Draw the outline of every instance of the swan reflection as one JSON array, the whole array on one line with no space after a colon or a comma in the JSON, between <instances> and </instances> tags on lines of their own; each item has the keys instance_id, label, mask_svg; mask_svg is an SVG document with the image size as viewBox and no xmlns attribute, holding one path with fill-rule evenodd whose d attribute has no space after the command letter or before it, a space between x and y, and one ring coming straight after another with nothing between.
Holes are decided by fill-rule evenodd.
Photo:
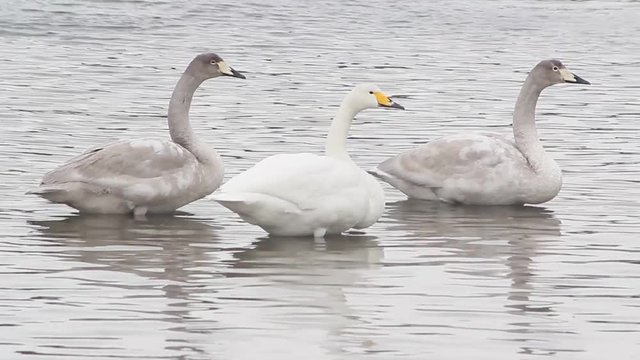
<instances>
[{"instance_id":1,"label":"swan reflection","mask_svg":"<svg viewBox=\"0 0 640 360\"><path fill-rule=\"evenodd\" d=\"M65 217L59 220L30 220L29 223L34 226L37 232L36 236L45 241L69 247L64 251L65 256L87 263L104 265L115 271L123 271L151 278L180 281L187 281L192 274L191 268L193 263L207 259L207 251L217 240L214 227L196 219L179 216L160 216L150 217L145 221L139 221L129 216L109 215L77 215Z\"/></svg>"},{"instance_id":2,"label":"swan reflection","mask_svg":"<svg viewBox=\"0 0 640 360\"><path fill-rule=\"evenodd\" d=\"M532 290L532 279L535 275L534 258L543 252L550 242L557 241L561 234L561 223L550 210L542 207L520 206L459 206L415 200L406 200L387 204L387 229L403 232L406 237L428 242L426 246L445 249L453 253L452 257L489 258L501 258L505 260L511 285L508 296L510 311L525 313L530 311L543 312L551 311L549 304L534 303L530 301ZM472 275L480 275L480 270L471 266L461 270ZM487 274L501 276L501 274Z\"/></svg>"}]
</instances>

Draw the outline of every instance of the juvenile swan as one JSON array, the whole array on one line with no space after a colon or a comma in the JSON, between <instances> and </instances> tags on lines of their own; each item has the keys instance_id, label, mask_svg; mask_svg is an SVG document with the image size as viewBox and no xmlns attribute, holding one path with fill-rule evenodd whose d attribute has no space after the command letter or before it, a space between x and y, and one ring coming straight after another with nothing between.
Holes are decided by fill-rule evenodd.
<instances>
[{"instance_id":1,"label":"juvenile swan","mask_svg":"<svg viewBox=\"0 0 640 360\"><path fill-rule=\"evenodd\" d=\"M542 90L551 85L565 82L570 83L589 84L589 82L573 74L559 60L546 60L537 64L529 74L522 88L516 104L513 119L513 130L515 142L498 134L462 134L449 136L435 140L386 160L371 172L412 198L465 204L486 205L514 205L543 203L557 196L562 184L561 170L552 157L546 153L538 137L535 122L535 106Z\"/></svg>"},{"instance_id":2,"label":"juvenile swan","mask_svg":"<svg viewBox=\"0 0 640 360\"><path fill-rule=\"evenodd\" d=\"M217 201L237 214L246 221L259 226L270 234L284 236L312 236L320 238L327 234L339 233L352 228L365 228L375 223L382 214L384 206L384 193L379 183L352 161L346 150L346 139L354 116L362 110L379 106L403 109L399 104L393 102L374 85L364 84L355 87L344 99L332 123L326 140L325 155L321 156L308 153L275 155L261 161L251 168L228 181L215 193L207 197Z\"/></svg>"},{"instance_id":3,"label":"juvenile swan","mask_svg":"<svg viewBox=\"0 0 640 360\"><path fill-rule=\"evenodd\" d=\"M223 166L220 155L197 138L190 125L188 114L194 92L204 80L224 75L245 79L243 75L231 68L217 54L207 53L195 57L181 76L173 92L168 109L168 119L171 141L150 139L118 141L105 146L91 149L45 175L40 187L30 192L55 203L63 203L85 213L117 214L132 213L137 216L143 216L147 213L167 213L211 193L220 186L223 175Z\"/></svg>"}]
</instances>

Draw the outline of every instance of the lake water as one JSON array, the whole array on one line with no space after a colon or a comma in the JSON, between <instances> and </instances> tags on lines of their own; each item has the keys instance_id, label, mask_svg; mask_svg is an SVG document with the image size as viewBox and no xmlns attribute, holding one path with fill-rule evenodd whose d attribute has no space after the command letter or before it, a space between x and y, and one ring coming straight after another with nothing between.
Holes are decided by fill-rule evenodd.
<instances>
[{"instance_id":1,"label":"lake water","mask_svg":"<svg viewBox=\"0 0 640 360\"><path fill-rule=\"evenodd\" d=\"M640 353L640 43L639 1L410 1L376 2L260 0L224 4L213 1L4 0L0 4L0 119L0 359L380 359L633 359ZM185 213L141 222L125 217L78 216L74 210L23 193L37 185L44 173L89 147L122 138L167 138L166 107L174 84L193 55L214 50L248 79L211 79L197 92L191 113L194 129L224 156L228 179L266 156L281 152L322 151L324 135L341 99L354 84L373 81L409 110L405 111L366 110L356 118L349 142L352 157L365 168L426 140L461 131L491 130L509 133L513 105L527 72L541 59L556 57L593 85L556 86L545 90L538 106L538 127L545 146L564 170L564 186L558 197L542 206L519 208L465 208L411 201L385 184L389 202L384 217L364 233L325 240L270 238L214 202L199 201L183 208Z\"/></svg>"}]
</instances>

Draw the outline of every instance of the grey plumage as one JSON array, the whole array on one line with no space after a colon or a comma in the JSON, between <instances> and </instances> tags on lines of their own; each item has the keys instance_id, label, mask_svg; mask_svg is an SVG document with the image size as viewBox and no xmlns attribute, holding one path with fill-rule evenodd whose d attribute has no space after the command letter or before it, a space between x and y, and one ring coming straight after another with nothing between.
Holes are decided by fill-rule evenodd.
<instances>
[{"instance_id":1,"label":"grey plumage","mask_svg":"<svg viewBox=\"0 0 640 360\"><path fill-rule=\"evenodd\" d=\"M188 113L193 93L204 80L224 75L245 78L230 67L218 56L210 53L198 55L189 65L176 85L169 107L169 124L172 141L149 139L120 141L89 150L45 175L40 187L30 192L53 202L66 204L83 212L96 213L133 213L139 215L171 212L212 192L219 187L223 176L223 165L220 157L215 151L198 140L189 123Z\"/></svg>"}]
</instances>

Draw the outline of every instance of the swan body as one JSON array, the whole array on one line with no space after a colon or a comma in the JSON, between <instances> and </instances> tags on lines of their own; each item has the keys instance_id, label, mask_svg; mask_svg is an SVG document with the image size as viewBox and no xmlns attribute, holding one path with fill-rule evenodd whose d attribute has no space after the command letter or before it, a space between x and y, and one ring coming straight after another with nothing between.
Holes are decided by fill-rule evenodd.
<instances>
[{"instance_id":1,"label":"swan body","mask_svg":"<svg viewBox=\"0 0 640 360\"><path fill-rule=\"evenodd\" d=\"M84 213L118 214L131 213L142 215L149 213L167 213L209 194L219 187L223 176L223 164L217 152L198 140L189 124L188 113L193 94L204 80L224 75L245 78L241 74L232 69L217 55L209 53L196 56L178 81L169 105L168 118L171 140L140 139L119 141L89 150L45 175L40 186L31 192L53 202L66 204Z\"/></svg>"},{"instance_id":2,"label":"swan body","mask_svg":"<svg viewBox=\"0 0 640 360\"><path fill-rule=\"evenodd\" d=\"M528 163L527 159L517 148L514 142L499 134L488 133L486 134L463 134L448 136L428 143L413 150L405 152L380 164L372 173L412 198L427 200L439 200L444 202L485 205L503 205L545 202L553 198L559 191L562 183L561 170L555 161L549 157L545 159L546 163L536 173Z\"/></svg>"},{"instance_id":3,"label":"swan body","mask_svg":"<svg viewBox=\"0 0 640 360\"><path fill-rule=\"evenodd\" d=\"M553 158L546 153L539 140L535 124L535 106L542 90L551 85L563 82L588 84L588 82L568 71L559 60L546 60L539 63L528 76L518 98L514 113L513 126L514 140L498 134L461 134L444 137L427 143L382 162L372 173L412 198L473 205L508 205L537 204L552 200L559 192L562 185L561 169Z\"/></svg>"},{"instance_id":4,"label":"swan body","mask_svg":"<svg viewBox=\"0 0 640 360\"><path fill-rule=\"evenodd\" d=\"M375 223L384 210L384 194L381 187L374 178L353 164L328 157L305 153L299 154L281 154L264 159L248 170L226 183L218 194L211 197L238 214L247 222L258 225L271 234L285 236L308 235L324 231L329 234L338 233L353 228L365 228Z\"/></svg>"},{"instance_id":5,"label":"swan body","mask_svg":"<svg viewBox=\"0 0 640 360\"><path fill-rule=\"evenodd\" d=\"M373 225L384 211L384 193L379 183L370 175L356 165L347 154L345 146L348 129L354 116L363 109L380 106L402 108L394 103L375 86L364 84L356 87L346 96L332 124L326 144L325 155L321 156L307 153L274 155L261 161L251 168L228 181L215 193L207 197L215 200L236 213L247 222L260 226L270 234L282 236L308 236L322 237L326 234L336 234L352 228L362 229Z\"/></svg>"}]
</instances>

